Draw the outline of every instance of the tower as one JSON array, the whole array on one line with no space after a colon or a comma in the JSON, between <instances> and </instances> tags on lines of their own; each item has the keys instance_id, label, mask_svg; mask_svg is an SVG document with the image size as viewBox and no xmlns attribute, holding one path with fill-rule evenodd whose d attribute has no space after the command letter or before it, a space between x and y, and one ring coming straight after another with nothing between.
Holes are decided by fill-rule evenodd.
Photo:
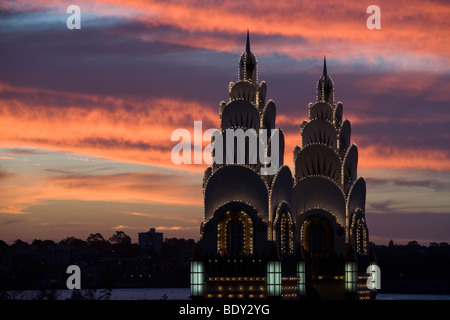
<instances>
[{"instance_id":1,"label":"tower","mask_svg":"<svg viewBox=\"0 0 450 320\"><path fill-rule=\"evenodd\" d=\"M247 32L246 48L239 61L238 82L229 84L229 101L219 103L220 129L218 134L213 136L213 164L205 170L203 182L204 213L199 244L204 260L205 297L216 298L258 298L281 295L281 283L268 282L267 272L278 272L276 278L281 280L281 269L271 267L278 264L277 254L281 261L291 259L293 264L292 275L296 276L296 242L294 220L291 212L292 192L292 175L289 167L283 165L284 143L283 131L275 126L276 106L273 100L266 101L267 86L264 81L258 82L258 67L256 57L251 51L249 33Z\"/></svg>"},{"instance_id":2,"label":"tower","mask_svg":"<svg viewBox=\"0 0 450 320\"><path fill-rule=\"evenodd\" d=\"M334 104L334 87L333 82L327 71L326 59L324 56L323 71L317 85L317 102L309 104L308 111L309 121L303 121L301 125L301 147L295 146L293 155L295 175L295 180L293 190L293 210L296 214L297 239L306 254L310 256L313 283L320 288L319 278L327 277L338 277L342 272L343 259L350 247L361 260L366 260L368 253L368 230L365 219L366 184L364 178L357 175L358 150L356 145L350 143L351 129L349 120L343 120L343 107L341 102Z\"/></svg>"},{"instance_id":3,"label":"tower","mask_svg":"<svg viewBox=\"0 0 450 320\"><path fill-rule=\"evenodd\" d=\"M308 120L301 123L301 146L294 147L294 178L289 167L283 164L284 134L276 125L276 107L273 100L266 100L267 85L264 81L258 82L258 67L256 58L250 47L250 38L247 30L246 48L239 61L238 80L229 84L229 101L219 103L220 128L212 135L213 163L204 171L203 184L204 212L200 230L200 240L191 264L191 294L193 298L272 298L302 298L306 296L330 299L353 299L368 296L375 297L374 292L359 289L369 276L357 272L366 268L357 264L369 262L368 231L365 219L366 186L364 178L357 176L358 151L355 144L350 144L351 122L342 119L343 109L342 103L334 104L334 84L327 71L326 60L324 56L323 71L317 85L317 102L308 104Z\"/></svg>"}]
</instances>

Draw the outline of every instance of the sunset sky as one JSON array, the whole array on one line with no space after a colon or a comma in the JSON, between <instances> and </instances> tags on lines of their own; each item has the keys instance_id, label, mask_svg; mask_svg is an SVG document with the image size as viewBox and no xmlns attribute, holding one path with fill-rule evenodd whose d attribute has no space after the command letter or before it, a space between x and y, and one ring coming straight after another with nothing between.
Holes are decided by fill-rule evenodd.
<instances>
[{"instance_id":1,"label":"sunset sky","mask_svg":"<svg viewBox=\"0 0 450 320\"><path fill-rule=\"evenodd\" d=\"M250 29L251 49L258 59L259 79L267 82L267 97L277 104L277 126L283 130L286 139L285 162L292 168L292 152L295 145L301 145L300 123L307 118L308 102L316 102L316 84L322 72L323 55L327 57L328 74L334 81L335 99L343 103L344 116L352 125L352 141L359 149L358 175L366 177L367 187L366 213L370 241L386 245L391 238L398 244L414 240L426 245L432 242L450 242L450 6L447 1L270 1L60 1L0 1L0 239L10 243L16 240L50 239L58 241L71 235L85 240L89 234L99 232L107 239L117 230L122 230L137 241L137 234L153 227L168 237L198 238L203 211L202 176L206 165L173 165L170 152L177 143L170 140L173 130L184 127L193 133L194 121L203 121L203 130L219 126L218 105L223 100L228 102L228 83L237 80L239 59L245 48L246 31ZM68 30L66 9L73 3L81 8L81 30ZM368 30L366 8L372 4L381 7L381 30Z\"/></svg>"}]
</instances>

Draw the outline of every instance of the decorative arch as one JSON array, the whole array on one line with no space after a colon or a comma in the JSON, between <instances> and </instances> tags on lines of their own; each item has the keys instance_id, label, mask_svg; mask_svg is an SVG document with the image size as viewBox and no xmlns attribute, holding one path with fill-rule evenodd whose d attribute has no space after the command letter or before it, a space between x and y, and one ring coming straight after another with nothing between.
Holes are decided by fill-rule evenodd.
<instances>
[{"instance_id":1,"label":"decorative arch","mask_svg":"<svg viewBox=\"0 0 450 320\"><path fill-rule=\"evenodd\" d=\"M366 192L366 185L365 180L363 177L359 177L352 186L348 193L347 202L347 212L350 214L357 211L358 209L362 211L363 213L365 212Z\"/></svg>"},{"instance_id":2,"label":"decorative arch","mask_svg":"<svg viewBox=\"0 0 450 320\"><path fill-rule=\"evenodd\" d=\"M277 207L275 216L273 221L272 230L272 239L276 242L278 247L281 254L294 254L295 238L295 225L290 206L286 202L282 201Z\"/></svg>"},{"instance_id":3,"label":"decorative arch","mask_svg":"<svg viewBox=\"0 0 450 320\"><path fill-rule=\"evenodd\" d=\"M267 86L265 81L261 81L259 85L258 93L259 97L259 104L258 106L260 110L263 109L265 102L267 90Z\"/></svg>"},{"instance_id":4,"label":"decorative arch","mask_svg":"<svg viewBox=\"0 0 450 320\"><path fill-rule=\"evenodd\" d=\"M353 246L357 254L362 255L368 255L368 229L365 220L364 213L361 208L357 208L354 212L351 217L350 231L350 235Z\"/></svg>"},{"instance_id":5,"label":"decorative arch","mask_svg":"<svg viewBox=\"0 0 450 320\"><path fill-rule=\"evenodd\" d=\"M311 144L300 150L295 162L295 175L296 181L298 181L305 177L316 175L328 176L336 182L341 184L341 162L337 154L334 149L328 146L319 144Z\"/></svg>"},{"instance_id":6,"label":"decorative arch","mask_svg":"<svg viewBox=\"0 0 450 320\"><path fill-rule=\"evenodd\" d=\"M211 219L202 222L201 231L201 236L204 253L207 256L215 256L221 252L224 254L228 252L227 238L231 231L228 231L233 224L227 224L240 219L241 226L237 223L234 224L234 233L238 232L238 235L235 235L235 243L241 243L241 247L245 249L241 254L248 254L260 256L264 253L264 244L268 241L267 232L267 223L261 219L259 209L252 204L242 200L233 200L222 204L213 211L213 215ZM242 239L245 234L245 245ZM230 253L235 252L232 248Z\"/></svg>"},{"instance_id":7,"label":"decorative arch","mask_svg":"<svg viewBox=\"0 0 450 320\"><path fill-rule=\"evenodd\" d=\"M204 195L204 218L206 222L214 216L216 210L224 204L231 201L239 201L251 204L255 208L262 219L268 219L268 190L266 185L259 175L253 170L242 165L228 165L220 168L214 172L206 183Z\"/></svg>"},{"instance_id":8,"label":"decorative arch","mask_svg":"<svg viewBox=\"0 0 450 320\"><path fill-rule=\"evenodd\" d=\"M347 119L341 124L338 136L339 150L339 152L342 159L350 145L351 133L351 125L350 123Z\"/></svg>"},{"instance_id":9,"label":"decorative arch","mask_svg":"<svg viewBox=\"0 0 450 320\"><path fill-rule=\"evenodd\" d=\"M275 104L273 100L269 100L266 104L263 110L262 115L260 127L266 129L274 129L275 127L276 113L276 108Z\"/></svg>"},{"instance_id":10,"label":"decorative arch","mask_svg":"<svg viewBox=\"0 0 450 320\"><path fill-rule=\"evenodd\" d=\"M347 195L350 188L357 178L357 169L358 155L358 151L356 145L352 144L350 148L347 151L343 160L343 164L341 177L342 179L342 184Z\"/></svg>"},{"instance_id":11,"label":"decorative arch","mask_svg":"<svg viewBox=\"0 0 450 320\"><path fill-rule=\"evenodd\" d=\"M294 229L292 219L290 214L288 211L284 211L281 216L280 227L280 250L282 254L293 254L294 250Z\"/></svg>"},{"instance_id":12,"label":"decorative arch","mask_svg":"<svg viewBox=\"0 0 450 320\"><path fill-rule=\"evenodd\" d=\"M367 255L368 251L367 230L366 222L365 224L364 218L360 218L357 220L356 227L356 249L357 253L363 255Z\"/></svg>"},{"instance_id":13,"label":"decorative arch","mask_svg":"<svg viewBox=\"0 0 450 320\"><path fill-rule=\"evenodd\" d=\"M244 81L240 81L232 85L230 89L230 97L231 101L238 100L245 100L250 102L255 105L256 103L257 90L254 85L249 82Z\"/></svg>"},{"instance_id":14,"label":"decorative arch","mask_svg":"<svg viewBox=\"0 0 450 320\"><path fill-rule=\"evenodd\" d=\"M314 208L320 209L330 215L334 216L337 223L342 227L346 227L346 202L344 193L337 183L329 178L318 176L310 176L299 181L293 188L292 209L297 215L297 219L301 217L307 211Z\"/></svg>"},{"instance_id":15,"label":"decorative arch","mask_svg":"<svg viewBox=\"0 0 450 320\"><path fill-rule=\"evenodd\" d=\"M334 124L336 128L339 128L342 122L343 108L343 107L341 102L338 102L338 103L334 109L333 114L334 112Z\"/></svg>"},{"instance_id":16,"label":"decorative arch","mask_svg":"<svg viewBox=\"0 0 450 320\"><path fill-rule=\"evenodd\" d=\"M325 102L318 102L310 106L309 111L309 119L312 120L326 120L330 122L330 123L333 122L333 111L332 107L329 103Z\"/></svg>"},{"instance_id":17,"label":"decorative arch","mask_svg":"<svg viewBox=\"0 0 450 320\"><path fill-rule=\"evenodd\" d=\"M269 195L270 195L269 221L274 221L274 218L276 215L280 205L285 202L290 209L292 201L292 185L293 181L292 174L289 167L286 165L282 165L279 169L272 182Z\"/></svg>"},{"instance_id":18,"label":"decorative arch","mask_svg":"<svg viewBox=\"0 0 450 320\"><path fill-rule=\"evenodd\" d=\"M218 240L217 246L219 255L223 256L224 255L236 258L253 254L253 224L249 215L244 210L228 210L222 216L217 226L217 235L218 233L217 242Z\"/></svg>"},{"instance_id":19,"label":"decorative arch","mask_svg":"<svg viewBox=\"0 0 450 320\"><path fill-rule=\"evenodd\" d=\"M221 116L221 129L224 130L228 128L243 128L247 129L252 128L258 132L260 125L260 116L258 110L249 102L245 100L234 100L226 105L223 109Z\"/></svg>"},{"instance_id":20,"label":"decorative arch","mask_svg":"<svg viewBox=\"0 0 450 320\"><path fill-rule=\"evenodd\" d=\"M336 150L337 144L337 133L335 127L329 122L325 120L315 120L306 124L302 132L302 146L303 148L310 144L314 143L318 143L325 144Z\"/></svg>"},{"instance_id":21,"label":"decorative arch","mask_svg":"<svg viewBox=\"0 0 450 320\"><path fill-rule=\"evenodd\" d=\"M332 225L328 219L324 216L319 214L313 214L304 220L301 226L300 237L300 241L302 246L304 250L308 252L313 256L320 254L329 254L334 252L334 234Z\"/></svg>"},{"instance_id":22,"label":"decorative arch","mask_svg":"<svg viewBox=\"0 0 450 320\"><path fill-rule=\"evenodd\" d=\"M205 188L207 182L211 176L212 174L212 168L213 167L209 166L205 169L203 179L203 188Z\"/></svg>"}]
</instances>

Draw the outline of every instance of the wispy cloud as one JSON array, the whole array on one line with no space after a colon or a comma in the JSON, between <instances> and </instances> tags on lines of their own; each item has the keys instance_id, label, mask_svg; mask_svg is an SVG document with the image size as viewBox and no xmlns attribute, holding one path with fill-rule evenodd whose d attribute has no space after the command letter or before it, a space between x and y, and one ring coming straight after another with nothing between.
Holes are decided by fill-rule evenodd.
<instances>
[{"instance_id":1,"label":"wispy cloud","mask_svg":"<svg viewBox=\"0 0 450 320\"><path fill-rule=\"evenodd\" d=\"M157 226L155 229L158 231L177 231L186 230L199 229L199 227L198 226L194 227L190 227L176 226Z\"/></svg>"},{"instance_id":2,"label":"wispy cloud","mask_svg":"<svg viewBox=\"0 0 450 320\"><path fill-rule=\"evenodd\" d=\"M156 218L164 220L170 220L181 221L191 223L199 224L201 221L200 219L194 219L181 216L176 216L165 214L153 214L136 212L132 212L130 213L126 213L126 214L151 218Z\"/></svg>"},{"instance_id":3,"label":"wispy cloud","mask_svg":"<svg viewBox=\"0 0 450 320\"><path fill-rule=\"evenodd\" d=\"M322 54L325 47L338 54L343 59L354 59L358 57L376 61L378 55L389 59L389 52L402 51L410 59L423 55L429 55L431 59L438 52L449 52L449 45L442 30L446 25L449 9L445 4L438 1L429 2L425 8L420 0L388 2L381 4L383 20L382 30L371 33L366 27L366 4L349 1L342 1L339 6L329 3L278 1L275 7L271 1L248 1L244 4L227 1L210 3L201 1L187 2L146 1L142 0L130 1L125 4L121 1L116 0L79 2L87 17L95 16L106 27L108 20L101 17L114 17L116 23L127 21L139 22L141 27L117 29L121 36L134 36L146 41L161 41L214 50L231 51L241 47L236 38L229 35L242 34L247 27L254 33L267 37L274 36L289 39L284 43L279 41L277 46L257 42L264 52L276 52L296 57ZM38 8L51 14L66 9L66 4L53 1L41 1L33 1L32 11ZM153 27L168 26L174 29L160 38L148 32ZM31 6L19 5L8 2L6 8L13 11L29 11ZM292 46L295 40L300 41L304 45ZM228 34L226 38L217 35Z\"/></svg>"},{"instance_id":4,"label":"wispy cloud","mask_svg":"<svg viewBox=\"0 0 450 320\"><path fill-rule=\"evenodd\" d=\"M407 179L409 178L403 179L384 179L371 177L366 179L367 184L372 185L388 185L402 187L413 187L426 188L438 191L442 191L450 188L450 184L444 182L436 179L427 179L421 180Z\"/></svg>"},{"instance_id":5,"label":"wispy cloud","mask_svg":"<svg viewBox=\"0 0 450 320\"><path fill-rule=\"evenodd\" d=\"M188 174L148 172L137 172L110 174L87 174L61 170L46 170L50 175L30 177L26 175L20 175L10 178L10 182L15 186L0 185L0 191L4 200L0 206L0 213L9 214L28 214L28 208L35 205L44 204L49 200L109 201L128 203L155 203L197 205L202 203L201 178ZM168 215L161 218L191 222L198 220L176 216Z\"/></svg>"},{"instance_id":6,"label":"wispy cloud","mask_svg":"<svg viewBox=\"0 0 450 320\"><path fill-rule=\"evenodd\" d=\"M39 223L40 226L45 227L53 227L64 228L79 227L92 226L96 226L100 225L98 223L94 223L82 222L70 221L72 222L61 223L47 222L43 222Z\"/></svg>"},{"instance_id":7,"label":"wispy cloud","mask_svg":"<svg viewBox=\"0 0 450 320\"><path fill-rule=\"evenodd\" d=\"M119 225L116 225L111 228L114 230L140 230L143 228L141 227L135 227L126 225L122 225L123 224Z\"/></svg>"}]
</instances>

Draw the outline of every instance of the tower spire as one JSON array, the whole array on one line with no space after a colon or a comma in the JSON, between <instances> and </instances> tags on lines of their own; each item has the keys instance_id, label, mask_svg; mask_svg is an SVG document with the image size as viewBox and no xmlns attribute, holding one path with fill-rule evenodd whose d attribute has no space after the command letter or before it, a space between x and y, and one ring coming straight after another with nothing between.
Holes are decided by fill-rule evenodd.
<instances>
[{"instance_id":1,"label":"tower spire","mask_svg":"<svg viewBox=\"0 0 450 320\"><path fill-rule=\"evenodd\" d=\"M249 33L249 29L247 29L247 33L246 48L246 52L251 52L250 49L250 44Z\"/></svg>"},{"instance_id":2,"label":"tower spire","mask_svg":"<svg viewBox=\"0 0 450 320\"><path fill-rule=\"evenodd\" d=\"M333 92L333 85L332 80L327 74L326 57L324 54L323 67L323 74L320 78L318 84L318 101L329 102L327 103L333 104L334 93Z\"/></svg>"},{"instance_id":3,"label":"tower spire","mask_svg":"<svg viewBox=\"0 0 450 320\"><path fill-rule=\"evenodd\" d=\"M255 55L250 51L250 40L249 31L247 28L246 50L241 56L239 67L239 81L249 81L256 85L257 82L257 63Z\"/></svg>"}]
</instances>

